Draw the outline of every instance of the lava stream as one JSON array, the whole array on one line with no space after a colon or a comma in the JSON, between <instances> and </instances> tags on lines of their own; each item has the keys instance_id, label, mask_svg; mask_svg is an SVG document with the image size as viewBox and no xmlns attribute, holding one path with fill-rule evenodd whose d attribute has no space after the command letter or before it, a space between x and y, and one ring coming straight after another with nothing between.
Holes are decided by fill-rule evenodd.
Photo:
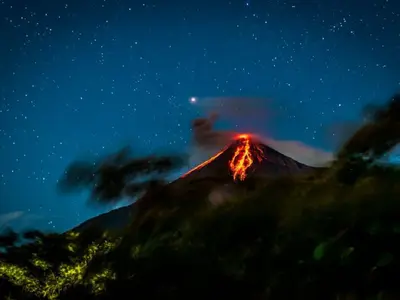
<instances>
[{"instance_id":1,"label":"lava stream","mask_svg":"<svg viewBox=\"0 0 400 300\"><path fill-rule=\"evenodd\" d=\"M181 176L182 178L185 177L191 173L195 171L200 169L214 160L222 154L225 150L226 149L222 150L209 159L200 164L192 169L188 171L188 172Z\"/></svg>"},{"instance_id":2,"label":"lava stream","mask_svg":"<svg viewBox=\"0 0 400 300\"><path fill-rule=\"evenodd\" d=\"M234 180L240 179L242 182L246 178L248 169L251 167L256 158L260 163L264 158L264 154L260 146L256 143L252 143L249 134L242 134L237 136L235 145L236 145L232 159L230 160L228 164ZM210 158L181 176L183 178L195 171L199 170L213 161L217 158L223 153L227 150L227 147Z\"/></svg>"},{"instance_id":3,"label":"lava stream","mask_svg":"<svg viewBox=\"0 0 400 300\"><path fill-rule=\"evenodd\" d=\"M243 134L238 137L238 145L232 158L229 163L229 166L232 172L233 179L237 180L238 177L242 182L246 178L247 174L247 170L250 168L256 158L260 163L264 157L263 151L259 146L255 144L254 145L250 142L250 138L247 134Z\"/></svg>"}]
</instances>

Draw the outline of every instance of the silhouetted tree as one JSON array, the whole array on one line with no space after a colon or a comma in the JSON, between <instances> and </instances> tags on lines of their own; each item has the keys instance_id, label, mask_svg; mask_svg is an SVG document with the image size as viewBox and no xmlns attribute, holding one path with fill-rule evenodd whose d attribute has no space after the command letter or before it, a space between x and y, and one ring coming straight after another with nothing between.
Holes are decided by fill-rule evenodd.
<instances>
[{"instance_id":1,"label":"silhouetted tree","mask_svg":"<svg viewBox=\"0 0 400 300\"><path fill-rule=\"evenodd\" d=\"M339 153L339 157L363 156L364 159L374 161L380 158L386 153L393 149L400 141L400 94L397 94L390 99L384 106L371 109L369 109L369 121L360 128L343 146Z\"/></svg>"},{"instance_id":2,"label":"silhouetted tree","mask_svg":"<svg viewBox=\"0 0 400 300\"><path fill-rule=\"evenodd\" d=\"M0 236L0 249L3 248L7 249L8 248L15 246L19 239L19 235L16 232L9 228L10 229L5 230Z\"/></svg>"},{"instance_id":3,"label":"silhouetted tree","mask_svg":"<svg viewBox=\"0 0 400 300\"><path fill-rule=\"evenodd\" d=\"M352 135L343 145L338 154L338 162L340 166L337 171L337 177L344 183L352 184L372 165L393 149L400 143L400 94L396 94L383 106L367 107L368 118L367 122Z\"/></svg>"},{"instance_id":4,"label":"silhouetted tree","mask_svg":"<svg viewBox=\"0 0 400 300\"><path fill-rule=\"evenodd\" d=\"M66 193L72 192L87 188L91 190L92 199L100 203L107 203L119 201L125 196L133 198L151 189L165 184L165 176L181 168L185 165L185 156L181 155L149 156L150 157L134 158L130 157L128 149L124 149L98 162L91 162L77 161L70 164L66 170L58 185L60 191Z\"/></svg>"},{"instance_id":5,"label":"silhouetted tree","mask_svg":"<svg viewBox=\"0 0 400 300\"><path fill-rule=\"evenodd\" d=\"M27 240L34 241L43 239L45 235L44 233L38 230L29 230L22 233L22 237Z\"/></svg>"}]
</instances>

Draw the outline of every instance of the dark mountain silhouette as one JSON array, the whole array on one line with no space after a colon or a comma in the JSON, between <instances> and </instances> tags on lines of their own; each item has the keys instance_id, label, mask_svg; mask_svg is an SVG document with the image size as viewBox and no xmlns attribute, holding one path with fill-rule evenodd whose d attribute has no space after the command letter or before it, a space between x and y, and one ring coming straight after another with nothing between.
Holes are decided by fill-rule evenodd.
<instances>
[{"instance_id":1,"label":"dark mountain silhouette","mask_svg":"<svg viewBox=\"0 0 400 300\"><path fill-rule=\"evenodd\" d=\"M288 157L268 146L267 145L249 140L249 152L252 156L253 163L247 168L244 180L251 178L264 178L286 175L293 175L306 173L318 169L298 162L292 158ZM230 167L230 163L239 147L245 146L240 138L210 159L209 162L195 168L168 185L169 188L184 189L190 185L207 178L211 178L215 181L215 185L222 185L228 183L234 183L233 172ZM90 227L96 227L107 230L119 229L127 225L132 218L137 208L137 202L130 205L113 210L95 217L84 222L74 229L80 231ZM237 176L236 181L240 181L240 175ZM243 154L243 150L238 157L240 158Z\"/></svg>"},{"instance_id":2,"label":"dark mountain silhouette","mask_svg":"<svg viewBox=\"0 0 400 300\"><path fill-rule=\"evenodd\" d=\"M247 170L246 174L246 178L253 177L267 177L283 175L293 175L309 171L315 170L316 168L305 165L289 157L262 143L254 142L250 140L249 144L253 162ZM209 163L198 169L188 173L182 177L192 180L210 176L215 177L225 177L231 180L232 178L232 171L229 166L230 162L238 148L242 145L240 139L235 141L213 160Z\"/></svg>"},{"instance_id":3,"label":"dark mountain silhouette","mask_svg":"<svg viewBox=\"0 0 400 300\"><path fill-rule=\"evenodd\" d=\"M79 225L73 229L80 232L90 227L90 228L94 227L106 230L111 230L118 229L122 228L129 223L132 219L135 208L135 203L134 203L127 206L121 207L99 215L87 220Z\"/></svg>"}]
</instances>

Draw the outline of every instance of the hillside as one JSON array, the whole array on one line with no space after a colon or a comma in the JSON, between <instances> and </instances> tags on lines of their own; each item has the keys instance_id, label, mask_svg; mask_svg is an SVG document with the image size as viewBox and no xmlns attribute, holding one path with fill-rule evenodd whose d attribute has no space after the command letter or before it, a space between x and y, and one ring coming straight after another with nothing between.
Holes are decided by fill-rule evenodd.
<instances>
[{"instance_id":1,"label":"hillside","mask_svg":"<svg viewBox=\"0 0 400 300\"><path fill-rule=\"evenodd\" d=\"M10 249L7 255L1 255L2 291L13 294L15 299L83 299L128 299L133 294L146 295L153 299L185 299L189 297L199 299L219 297L257 299L398 299L399 260L396 253L400 253L399 222L400 170L390 168L376 167L360 177L355 185L348 186L334 180L316 180L309 177L282 177L267 181L257 181L256 187L249 191L245 181L236 186L235 196L223 205L217 206L207 205L205 195L210 192L205 188L214 180L200 180L195 184L193 197L176 199L178 193L163 194L143 216L139 222L134 221L118 238L103 234L91 225L79 234L73 231L63 236L43 236L31 234L38 243L15 249ZM187 195L191 191L181 191L181 195Z\"/></svg>"},{"instance_id":2,"label":"hillside","mask_svg":"<svg viewBox=\"0 0 400 300\"><path fill-rule=\"evenodd\" d=\"M272 178L284 175L293 175L312 172L317 169L298 162L291 158L286 156L270 147L256 141L250 140L250 150L254 156L254 161L246 172L248 177L253 179ZM229 166L237 150L244 143L240 138L228 146L222 151L216 154L217 156L208 163L201 167L196 167L170 184L170 189L188 190L187 185L193 185L200 180L209 178L213 178L214 184L211 185L216 187L220 185L234 183L234 179L232 176L232 171ZM111 230L120 229L129 224L132 219L135 209L136 203L113 210L95 217L84 222L74 229L80 231L90 227L97 227L106 230ZM258 161L256 154L262 155Z\"/></svg>"}]
</instances>

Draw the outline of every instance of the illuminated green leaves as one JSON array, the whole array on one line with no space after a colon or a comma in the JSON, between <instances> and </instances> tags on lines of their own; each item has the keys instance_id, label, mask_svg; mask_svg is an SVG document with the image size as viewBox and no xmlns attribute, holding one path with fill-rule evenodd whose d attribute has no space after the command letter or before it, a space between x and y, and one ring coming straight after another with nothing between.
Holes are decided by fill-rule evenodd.
<instances>
[{"instance_id":1,"label":"illuminated green leaves","mask_svg":"<svg viewBox=\"0 0 400 300\"><path fill-rule=\"evenodd\" d=\"M27 268L24 268L1 261L0 262L0 277L5 277L13 284L21 287L28 292L48 299L57 299L60 292L71 286L79 284L88 285L92 286L93 292L98 293L104 286L105 279L113 279L116 275L110 270L106 269L96 274L91 278L85 280L85 276L88 265L92 261L94 257L100 253L106 253L115 247L115 243L105 240L103 242L91 244L86 250L84 255L80 258L75 260L73 264L61 264L56 274L51 272L46 276L44 280L40 280L31 276ZM51 265L39 258L34 253L31 262L33 265L45 271L52 267Z\"/></svg>"},{"instance_id":2,"label":"illuminated green leaves","mask_svg":"<svg viewBox=\"0 0 400 300\"><path fill-rule=\"evenodd\" d=\"M324 257L328 244L327 242L323 242L318 245L317 246L314 250L313 254L313 258L318 261L322 259Z\"/></svg>"}]
</instances>

